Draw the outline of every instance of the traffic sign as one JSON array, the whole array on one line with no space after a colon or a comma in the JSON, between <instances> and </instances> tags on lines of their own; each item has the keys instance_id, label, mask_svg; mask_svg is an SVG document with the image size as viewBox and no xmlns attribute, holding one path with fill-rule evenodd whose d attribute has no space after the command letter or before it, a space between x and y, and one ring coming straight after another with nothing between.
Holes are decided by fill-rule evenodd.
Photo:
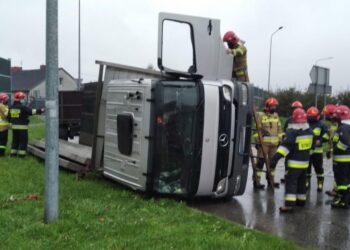
<instances>
[{"instance_id":1,"label":"traffic sign","mask_svg":"<svg viewBox=\"0 0 350 250\"><path fill-rule=\"evenodd\" d=\"M308 93L316 94L318 95L322 95L327 94L325 95L330 95L332 91L332 86L328 85L322 85L311 83L308 88Z\"/></svg>"},{"instance_id":2,"label":"traffic sign","mask_svg":"<svg viewBox=\"0 0 350 250\"><path fill-rule=\"evenodd\" d=\"M323 85L329 85L329 69L327 68L314 65L311 70L310 72L310 76L312 83L312 84Z\"/></svg>"}]
</instances>

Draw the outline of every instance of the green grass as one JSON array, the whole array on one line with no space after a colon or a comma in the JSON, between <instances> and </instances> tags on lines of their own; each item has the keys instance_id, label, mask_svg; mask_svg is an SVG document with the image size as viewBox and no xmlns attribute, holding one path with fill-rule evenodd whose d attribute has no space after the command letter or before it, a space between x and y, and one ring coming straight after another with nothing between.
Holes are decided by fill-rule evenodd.
<instances>
[{"instance_id":1,"label":"green grass","mask_svg":"<svg viewBox=\"0 0 350 250\"><path fill-rule=\"evenodd\" d=\"M60 171L60 213L59 220L49 225L43 223L44 206L43 202L44 190L44 168L42 162L30 156L24 159L4 157L0 161L0 249L297 249L297 245L274 236L251 230L245 229L243 227L187 207L185 203L169 199L161 199L147 198L105 179L97 174L89 174L82 181L76 181L74 174L64 171ZM43 126L30 126L30 138L43 136ZM28 198L28 195L37 195L38 200Z\"/></svg>"}]
</instances>

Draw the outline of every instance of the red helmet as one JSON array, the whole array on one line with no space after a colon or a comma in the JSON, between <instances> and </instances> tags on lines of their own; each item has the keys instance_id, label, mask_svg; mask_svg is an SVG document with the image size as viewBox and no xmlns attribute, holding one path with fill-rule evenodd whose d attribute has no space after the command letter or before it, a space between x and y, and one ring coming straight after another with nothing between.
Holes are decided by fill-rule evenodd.
<instances>
[{"instance_id":1,"label":"red helmet","mask_svg":"<svg viewBox=\"0 0 350 250\"><path fill-rule=\"evenodd\" d=\"M309 108L306 113L307 113L307 117L317 117L318 120L319 118L319 110L315 107L313 106Z\"/></svg>"},{"instance_id":2,"label":"red helmet","mask_svg":"<svg viewBox=\"0 0 350 250\"><path fill-rule=\"evenodd\" d=\"M307 115L305 111L304 110L300 108L297 108L293 111L292 116L292 122L295 123L306 123L307 119Z\"/></svg>"},{"instance_id":3,"label":"red helmet","mask_svg":"<svg viewBox=\"0 0 350 250\"><path fill-rule=\"evenodd\" d=\"M291 106L293 110L294 109L299 108L303 108L303 106L301 102L299 101L294 101Z\"/></svg>"},{"instance_id":4,"label":"red helmet","mask_svg":"<svg viewBox=\"0 0 350 250\"><path fill-rule=\"evenodd\" d=\"M8 101L9 97L6 93L2 92L0 94L0 103L6 103Z\"/></svg>"},{"instance_id":5,"label":"red helmet","mask_svg":"<svg viewBox=\"0 0 350 250\"><path fill-rule=\"evenodd\" d=\"M16 92L14 96L14 99L17 101L21 100L25 98L26 94L20 91L18 92Z\"/></svg>"},{"instance_id":6,"label":"red helmet","mask_svg":"<svg viewBox=\"0 0 350 250\"><path fill-rule=\"evenodd\" d=\"M328 104L324 106L322 113L328 118L332 118L332 116L336 108L337 107L333 104Z\"/></svg>"},{"instance_id":7,"label":"red helmet","mask_svg":"<svg viewBox=\"0 0 350 250\"><path fill-rule=\"evenodd\" d=\"M237 44L239 40L239 39L233 31L230 31L226 32L223 38L223 42L231 42L233 44Z\"/></svg>"},{"instance_id":8,"label":"red helmet","mask_svg":"<svg viewBox=\"0 0 350 250\"><path fill-rule=\"evenodd\" d=\"M341 106L337 106L334 112L335 116L339 119L341 120L345 120L350 119L350 110L348 106L344 105L339 105Z\"/></svg>"},{"instance_id":9,"label":"red helmet","mask_svg":"<svg viewBox=\"0 0 350 250\"><path fill-rule=\"evenodd\" d=\"M270 108L268 107L277 106L279 105L279 103L277 99L273 97L269 97L265 102L265 107Z\"/></svg>"}]
</instances>

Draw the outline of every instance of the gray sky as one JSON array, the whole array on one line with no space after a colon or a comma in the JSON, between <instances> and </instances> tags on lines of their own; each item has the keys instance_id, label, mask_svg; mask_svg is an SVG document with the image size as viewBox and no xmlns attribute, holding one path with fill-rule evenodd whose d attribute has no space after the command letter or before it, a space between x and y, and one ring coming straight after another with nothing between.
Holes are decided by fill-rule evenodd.
<instances>
[{"instance_id":1,"label":"gray sky","mask_svg":"<svg viewBox=\"0 0 350 250\"><path fill-rule=\"evenodd\" d=\"M157 48L157 25L158 13L162 11L221 19L221 34L228 30L233 30L245 41L248 48L248 62L250 79L259 87L267 88L270 35L280 26L285 27L273 36L271 82L271 89L293 86L304 90L310 82L309 73L312 66L318 58L335 57L331 60L321 61L317 64L330 68L330 81L336 93L350 88L350 0L310 0L306 1L286 0L184 0L130 0L126 1L116 0L81 0L82 14L81 28L82 36L82 77L85 81L96 80L98 71L95 60L102 60L144 68L150 63L156 66ZM24 69L34 69L45 63L45 0L0 0L0 56L12 59L13 65L22 65ZM77 62L78 40L78 0L59 0L59 64L76 78L78 70Z\"/></svg>"}]
</instances>

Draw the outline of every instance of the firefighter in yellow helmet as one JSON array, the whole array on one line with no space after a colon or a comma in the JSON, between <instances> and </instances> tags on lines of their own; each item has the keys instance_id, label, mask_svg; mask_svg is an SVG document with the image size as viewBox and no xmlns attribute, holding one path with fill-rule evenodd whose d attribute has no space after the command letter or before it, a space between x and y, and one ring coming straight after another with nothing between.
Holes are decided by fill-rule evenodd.
<instances>
[{"instance_id":1,"label":"firefighter in yellow helmet","mask_svg":"<svg viewBox=\"0 0 350 250\"><path fill-rule=\"evenodd\" d=\"M281 141L283 135L281 127L281 123L276 109L279 104L276 98L270 96L265 102L264 112L257 112L257 127L261 128L261 132L262 142L259 141L258 135L256 132L254 135L258 151L257 176L256 180L254 182L254 188L258 189L262 189L265 187L261 183L261 178L263 171L263 167L265 162L264 157L262 150L266 153L268 159L266 160L270 161L277 149ZM275 171L274 167L271 170L271 174L274 180ZM274 183L275 187L279 187L279 183Z\"/></svg>"},{"instance_id":2,"label":"firefighter in yellow helmet","mask_svg":"<svg viewBox=\"0 0 350 250\"><path fill-rule=\"evenodd\" d=\"M11 123L13 139L12 137L11 157L15 156L24 157L26 153L28 141L28 132L29 116L37 114L40 114L45 110L41 109L37 110L35 109L31 109L23 104L23 102L26 96L24 92L16 92L14 96L14 101L9 110L9 122Z\"/></svg>"},{"instance_id":3,"label":"firefighter in yellow helmet","mask_svg":"<svg viewBox=\"0 0 350 250\"><path fill-rule=\"evenodd\" d=\"M7 117L8 115L8 105L7 105L9 97L8 96L6 93L0 93L0 156L4 156L7 144L8 136L8 131L9 125Z\"/></svg>"},{"instance_id":4,"label":"firefighter in yellow helmet","mask_svg":"<svg viewBox=\"0 0 350 250\"><path fill-rule=\"evenodd\" d=\"M247 68L247 50L245 46L243 41L239 39L237 35L232 31L227 31L229 32L226 32L223 38L223 42L226 42L228 47L228 53L233 55L233 63L232 78L243 82L249 82L249 78Z\"/></svg>"}]
</instances>

